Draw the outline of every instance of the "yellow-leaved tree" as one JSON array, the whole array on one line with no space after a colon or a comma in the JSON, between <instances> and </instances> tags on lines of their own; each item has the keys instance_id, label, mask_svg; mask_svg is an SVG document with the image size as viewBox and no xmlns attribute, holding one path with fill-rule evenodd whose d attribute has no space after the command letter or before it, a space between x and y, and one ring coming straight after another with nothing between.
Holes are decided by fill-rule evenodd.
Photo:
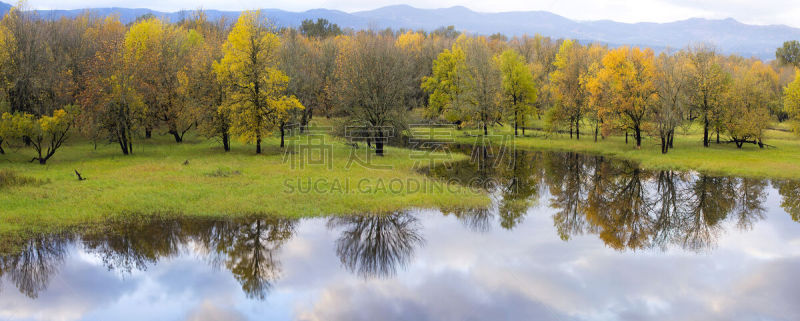
<instances>
[{"instance_id":1,"label":"yellow-leaved tree","mask_svg":"<svg viewBox=\"0 0 800 321\"><path fill-rule=\"evenodd\" d=\"M183 141L184 134L197 123L197 118L190 108L192 104L191 97L187 97L188 92L182 89L181 78L186 76L187 66L197 58L194 54L202 48L204 40L202 35L194 30L188 30L182 26L173 25L158 19L152 18L135 22L125 36L125 54L127 61L134 66L137 89L142 95L147 106L146 135L161 122L167 125L168 133L174 136L175 141L179 143Z\"/></svg>"},{"instance_id":2,"label":"yellow-leaved tree","mask_svg":"<svg viewBox=\"0 0 800 321\"><path fill-rule=\"evenodd\" d=\"M10 138L20 138L27 137L30 141L30 146L37 152L37 156L30 161L37 161L43 165L49 160L68 138L68 135L74 123L75 116L79 110L78 106L68 105L63 109L59 109L54 111L52 116L45 115L37 118L33 114L18 112L12 114L5 112L0 117L0 134Z\"/></svg>"},{"instance_id":3,"label":"yellow-leaved tree","mask_svg":"<svg viewBox=\"0 0 800 321\"><path fill-rule=\"evenodd\" d=\"M610 51L602 60L602 66L593 79L589 81L588 86L591 93L596 99L592 99L599 104L598 108L600 116L604 119L614 120L616 125L624 128L633 130L636 142L636 149L641 147L642 130L645 124L648 108L656 103L658 91L655 82L656 71L653 51L649 49L642 50L638 48L621 47Z\"/></svg>"},{"instance_id":4,"label":"yellow-leaved tree","mask_svg":"<svg viewBox=\"0 0 800 321\"><path fill-rule=\"evenodd\" d=\"M737 148L742 148L744 143L754 143L763 148L763 133L771 121L769 105L778 101L778 94L775 89L778 82L777 73L768 65L756 61L751 63L747 62L734 67L733 72L735 76L724 98L724 107L722 111L722 123L732 141L736 144Z\"/></svg>"},{"instance_id":5,"label":"yellow-leaved tree","mask_svg":"<svg viewBox=\"0 0 800 321\"><path fill-rule=\"evenodd\" d=\"M278 69L280 45L279 37L271 31L259 12L242 12L223 46L223 58L215 64L214 68L219 80L226 90L225 100L220 108L225 109L232 118L231 132L240 137L244 142L256 142L256 153L261 153L261 143L263 138L274 130L289 114L290 110L304 108L296 97L285 95L289 77ZM283 146L283 130L280 142Z\"/></svg>"}]
</instances>

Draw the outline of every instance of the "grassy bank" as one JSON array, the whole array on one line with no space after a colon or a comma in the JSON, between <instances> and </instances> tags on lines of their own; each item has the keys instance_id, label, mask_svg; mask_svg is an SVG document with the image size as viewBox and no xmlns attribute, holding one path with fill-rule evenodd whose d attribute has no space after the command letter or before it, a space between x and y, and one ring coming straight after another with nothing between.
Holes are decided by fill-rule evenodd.
<instances>
[{"instance_id":1,"label":"grassy bank","mask_svg":"<svg viewBox=\"0 0 800 321\"><path fill-rule=\"evenodd\" d=\"M695 170L712 174L729 175L764 178L793 179L800 179L800 137L788 130L788 125L776 124L765 132L764 142L772 146L762 149L752 144L744 145L743 149L737 149L735 144L724 143L727 137L721 136L721 143L717 144L715 135L710 147L703 147L702 138L702 128L695 126L680 131L675 137L674 146L667 154L662 154L658 137L644 137L641 149L635 149L632 135L626 145L624 136L612 136L594 142L593 130L588 127L582 129L581 139L570 138L569 134L561 133L548 133L538 130L526 130L526 136L515 138L516 147L531 150L548 150L581 152L612 156L637 162L644 168L655 169ZM474 143L480 131L471 130L458 132L455 136L457 141L465 143ZM491 134L509 135L513 134L513 129L505 128L496 128ZM534 127L544 125L538 122Z\"/></svg>"},{"instance_id":2,"label":"grassy bank","mask_svg":"<svg viewBox=\"0 0 800 321\"><path fill-rule=\"evenodd\" d=\"M275 137L266 141L263 155L256 155L253 145L234 144L231 152L225 153L218 142L192 136L180 145L163 136L146 141L138 141L133 155L123 156L115 144L103 145L95 149L89 142L74 142L64 147L44 166L29 162L32 151L28 149L8 150L6 155L0 155L0 170L6 173L0 186L0 235L21 237L32 233L53 232L76 226L90 226L107 221L154 215L165 216L182 215L210 217L256 215L275 215L299 217L374 212L388 212L415 207L432 208L449 208L486 206L489 201L485 194L436 188L414 192L415 187L407 183L409 179L424 182L428 179L416 171L408 150L388 147L385 157L373 157L373 165L391 167L391 169L371 169L355 164L347 168L352 147L327 135L331 153L331 168L321 165L292 166L284 160L284 153ZM363 159L366 152L362 144L357 154ZM87 180L79 181L73 170L80 172ZM317 188L306 191L309 183Z\"/></svg>"}]
</instances>

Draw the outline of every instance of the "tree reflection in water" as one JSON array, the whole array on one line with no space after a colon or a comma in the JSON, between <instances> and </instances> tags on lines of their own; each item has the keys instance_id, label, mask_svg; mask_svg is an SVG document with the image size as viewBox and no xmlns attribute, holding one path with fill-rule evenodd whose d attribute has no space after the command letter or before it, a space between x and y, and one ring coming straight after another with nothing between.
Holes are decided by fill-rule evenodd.
<instances>
[{"instance_id":1,"label":"tree reflection in water","mask_svg":"<svg viewBox=\"0 0 800 321\"><path fill-rule=\"evenodd\" d=\"M275 254L293 235L297 220L277 218L268 219L244 219L223 221L209 220L158 220L145 223L122 224L113 226L110 231L105 231L101 234L85 235L81 237L88 252L97 254L110 269L129 273L134 270L143 270L162 259L173 257L187 244L191 242L208 254L210 263L216 267L223 267L230 271L241 285L244 292L251 298L264 299L269 291L273 282L280 277L280 264Z\"/></svg>"},{"instance_id":2,"label":"tree reflection in water","mask_svg":"<svg viewBox=\"0 0 800 321\"><path fill-rule=\"evenodd\" d=\"M101 231L95 231L67 237L31 239L18 254L0 257L0 277L5 276L13 282L20 292L35 299L39 292L46 289L49 278L63 262L69 246L77 239L87 253L91 253L100 258L108 269L126 273L145 270L151 265L178 255L191 244L192 250L205 253L213 266L228 269L249 298L264 299L275 281L280 277L280 263L276 253L293 235L297 221L291 219L272 218L268 219L206 220L177 219L173 220L143 220L132 223L116 223Z\"/></svg>"},{"instance_id":3,"label":"tree reflection in water","mask_svg":"<svg viewBox=\"0 0 800 321\"><path fill-rule=\"evenodd\" d=\"M87 252L96 254L104 263L108 269L128 273L138 270L142 271L147 269L148 265L157 263L159 260L177 255L181 246L187 242L190 237L181 227L183 222L176 220L147 220L143 221L123 224L112 224L108 230L101 231L85 234L80 237Z\"/></svg>"},{"instance_id":4,"label":"tree reflection in water","mask_svg":"<svg viewBox=\"0 0 800 321\"><path fill-rule=\"evenodd\" d=\"M592 156L567 153L533 153L520 151L497 153L478 151L478 162L469 161L427 169L427 174L440 178L473 182L488 190L495 201L493 207L442 211L444 215L454 215L469 231L488 232L496 221L503 229L512 229L519 225L539 202L546 202L553 211L552 219L558 235L565 241L582 234L595 235L608 246L617 250L665 249L674 246L691 251L706 251L714 247L726 224L745 231L764 218L768 181L759 179L722 177L694 173L643 170L631 163ZM224 220L180 219L166 220L156 219L110 224L104 230L48 237L39 236L25 241L18 253L0 257L0 279L7 281L28 297L35 298L47 287L49 279L62 265L71 246L82 246L84 250L99 257L108 269L128 273L141 270L187 251L205 256L210 265L230 271L248 297L263 300L281 274L280 250L295 234L298 220L274 217ZM327 222L328 228L342 230L334 248L344 269L364 278L390 278L412 262L415 250L425 242L421 232L422 224L415 215L403 212L389 215L334 217ZM800 181L774 181L772 185L782 197L781 207L800 223ZM490 159L499 155L514 157L512 162Z\"/></svg>"},{"instance_id":5,"label":"tree reflection in water","mask_svg":"<svg viewBox=\"0 0 800 321\"><path fill-rule=\"evenodd\" d=\"M776 181L774 184L782 197L781 206L787 213L789 213L794 221L800 222L800 181Z\"/></svg>"},{"instance_id":6,"label":"tree reflection in water","mask_svg":"<svg viewBox=\"0 0 800 321\"><path fill-rule=\"evenodd\" d=\"M49 279L63 264L69 245L82 245L84 250L99 257L108 269L125 273L144 270L164 259L168 259L190 250L205 256L212 266L228 270L241 285L243 292L250 298L264 300L275 282L281 275L280 250L294 234L298 223L296 219L274 218L256 218L252 219L217 220L189 219L162 220L158 219L112 224L107 229L62 237L29 239L21 251L13 255L0 257L0 278L10 279L20 292L31 298L37 298L39 293L47 288ZM376 277L383 278L394 276L398 269L410 263L415 248L423 244L424 240L420 233L421 225L416 217L408 213L397 213L392 215L372 216L340 217L330 219L329 226L343 229L337 243L336 252L344 266L351 272L366 278Z\"/></svg>"},{"instance_id":7,"label":"tree reflection in water","mask_svg":"<svg viewBox=\"0 0 800 321\"><path fill-rule=\"evenodd\" d=\"M612 160L597 156L568 153L540 153L516 151L508 154L515 158L511 166L486 166L475 160L473 156L489 154L472 151L473 159L446 167L440 166L427 171L431 176L441 178L456 178L463 182L471 182L470 177L480 177L493 184L485 185L498 196L496 203L501 228L511 229L522 221L529 210L539 200L542 189L546 188L549 195L548 205L555 210L553 221L559 236L564 240L586 233L597 235L606 245L618 250L665 249L671 245L694 251L704 251L714 247L726 220L732 220L739 229L749 229L764 216L767 181L759 179L722 177L673 171L657 171L643 170L631 162ZM799 222L800 214L800 186L793 182L784 182L777 185L784 199L783 206ZM480 230L488 230L493 222L490 218L480 224ZM460 212L455 212L457 218L470 217ZM475 224L469 223L468 227L474 229Z\"/></svg>"},{"instance_id":8,"label":"tree reflection in water","mask_svg":"<svg viewBox=\"0 0 800 321\"><path fill-rule=\"evenodd\" d=\"M512 229L522 222L528 210L537 204L542 186L541 181L542 172L541 167L537 166L541 161L541 154L528 153L503 147L496 151L492 151L490 146L480 146L475 148L471 145L457 144L450 149L472 156L469 161L457 163L453 166L445 165L429 168L424 168L422 172L434 177L450 181L461 182L474 188L481 188L492 192L496 204L495 208L441 209L445 215L453 215L469 229L478 232L485 232L489 231L496 214L500 219L500 225L506 229Z\"/></svg>"},{"instance_id":9,"label":"tree reflection in water","mask_svg":"<svg viewBox=\"0 0 800 321\"><path fill-rule=\"evenodd\" d=\"M328 227L332 229L342 229L341 235L336 241L336 253L342 264L347 270L364 278L387 278L396 275L398 268L403 268L411 262L415 248L424 244L424 239L420 233L421 225L418 219L414 216L404 212L387 215L372 215L341 217L331 218L328 222Z\"/></svg>"},{"instance_id":10,"label":"tree reflection in water","mask_svg":"<svg viewBox=\"0 0 800 321\"><path fill-rule=\"evenodd\" d=\"M206 233L200 235L211 235L200 239L209 242L201 242L205 247L214 253L219 259L213 262L221 262L234 276L240 283L244 292L251 298L264 299L275 281L280 278L281 268L280 262L277 256L280 249L294 234L297 220L273 218L271 219L258 219L252 222L218 222Z\"/></svg>"},{"instance_id":11,"label":"tree reflection in water","mask_svg":"<svg viewBox=\"0 0 800 321\"><path fill-rule=\"evenodd\" d=\"M554 215L554 222L563 239L585 232L596 234L609 246L619 250L630 249L634 250L658 247L663 249L670 245L677 245L687 250L704 251L714 246L722 228L722 222L728 219L735 220L739 228L748 229L757 221L763 218L766 180L742 179L691 174L673 171L645 171L629 162L605 160L601 157L583 156L573 154L553 155L546 176L552 197L551 206L558 211Z\"/></svg>"},{"instance_id":12,"label":"tree reflection in water","mask_svg":"<svg viewBox=\"0 0 800 321\"><path fill-rule=\"evenodd\" d=\"M67 252L68 239L60 236L53 237L38 237L33 239L27 240L23 246L21 251L13 255L4 256L0 257L0 278L6 277L10 281L11 281L20 292L29 297L34 299L38 297L39 292L45 290L51 277L63 263Z\"/></svg>"}]
</instances>

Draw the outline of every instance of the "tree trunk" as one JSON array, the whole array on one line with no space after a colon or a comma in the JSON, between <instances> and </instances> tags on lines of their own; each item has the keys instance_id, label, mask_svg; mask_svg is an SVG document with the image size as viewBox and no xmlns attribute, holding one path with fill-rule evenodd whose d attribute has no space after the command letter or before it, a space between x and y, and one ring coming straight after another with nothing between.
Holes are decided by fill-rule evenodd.
<instances>
[{"instance_id":1,"label":"tree trunk","mask_svg":"<svg viewBox=\"0 0 800 321\"><path fill-rule=\"evenodd\" d=\"M310 119L311 107L308 107L303 111L302 116L300 122L300 133L303 133Z\"/></svg>"},{"instance_id":2,"label":"tree trunk","mask_svg":"<svg viewBox=\"0 0 800 321\"><path fill-rule=\"evenodd\" d=\"M594 138L594 142L597 142L598 140L599 126L600 125L596 123L595 125Z\"/></svg>"},{"instance_id":3,"label":"tree trunk","mask_svg":"<svg viewBox=\"0 0 800 321\"><path fill-rule=\"evenodd\" d=\"M579 121L577 118L575 122L576 135L576 139L579 140L580 140L580 136Z\"/></svg>"},{"instance_id":4,"label":"tree trunk","mask_svg":"<svg viewBox=\"0 0 800 321\"><path fill-rule=\"evenodd\" d=\"M707 116L708 115L704 116L704 137L703 139L704 147L709 147L709 122Z\"/></svg>"},{"instance_id":5,"label":"tree trunk","mask_svg":"<svg viewBox=\"0 0 800 321\"><path fill-rule=\"evenodd\" d=\"M484 132L484 136L487 136L488 135L488 131L486 122L484 122L483 127Z\"/></svg>"},{"instance_id":6,"label":"tree trunk","mask_svg":"<svg viewBox=\"0 0 800 321\"><path fill-rule=\"evenodd\" d=\"M260 134L258 134L256 140L256 152L257 154L261 154L262 151L261 146L261 138Z\"/></svg>"},{"instance_id":7,"label":"tree trunk","mask_svg":"<svg viewBox=\"0 0 800 321\"><path fill-rule=\"evenodd\" d=\"M514 114L514 135L517 136L518 134L518 125L517 112L515 109Z\"/></svg>"},{"instance_id":8,"label":"tree trunk","mask_svg":"<svg viewBox=\"0 0 800 321\"><path fill-rule=\"evenodd\" d=\"M127 155L129 154L128 150L128 146L126 141L125 143L122 139L118 139L119 144L121 148L123 155Z\"/></svg>"},{"instance_id":9,"label":"tree trunk","mask_svg":"<svg viewBox=\"0 0 800 321\"><path fill-rule=\"evenodd\" d=\"M122 129L123 130L118 130L117 135L117 140L119 144L122 151L123 155L129 155L130 151L129 150L129 145L126 130Z\"/></svg>"},{"instance_id":10,"label":"tree trunk","mask_svg":"<svg viewBox=\"0 0 800 321\"><path fill-rule=\"evenodd\" d=\"M718 129L716 132L716 143L719 144L720 144L720 134Z\"/></svg>"},{"instance_id":11,"label":"tree trunk","mask_svg":"<svg viewBox=\"0 0 800 321\"><path fill-rule=\"evenodd\" d=\"M150 139L152 135L152 129L150 128L146 128L145 131L145 137L146 139Z\"/></svg>"},{"instance_id":12,"label":"tree trunk","mask_svg":"<svg viewBox=\"0 0 800 321\"><path fill-rule=\"evenodd\" d=\"M2 149L2 145L3 141L1 139L0 142L0 155L5 154L5 152L3 148Z\"/></svg>"},{"instance_id":13,"label":"tree trunk","mask_svg":"<svg viewBox=\"0 0 800 321\"><path fill-rule=\"evenodd\" d=\"M282 149L284 146L285 129L285 125L283 124L282 124L280 126L280 133L281 137L280 146Z\"/></svg>"},{"instance_id":14,"label":"tree trunk","mask_svg":"<svg viewBox=\"0 0 800 321\"><path fill-rule=\"evenodd\" d=\"M668 140L668 147L670 148L674 148L673 142L674 140L674 129L673 129L669 131Z\"/></svg>"},{"instance_id":15,"label":"tree trunk","mask_svg":"<svg viewBox=\"0 0 800 321\"><path fill-rule=\"evenodd\" d=\"M229 134L226 132L222 134L222 138L224 150L225 152L229 152L230 150L230 141Z\"/></svg>"},{"instance_id":16,"label":"tree trunk","mask_svg":"<svg viewBox=\"0 0 800 321\"><path fill-rule=\"evenodd\" d=\"M381 130L377 130L375 144L376 151L376 155L381 156L385 155L384 154L384 146L383 135Z\"/></svg>"},{"instance_id":17,"label":"tree trunk","mask_svg":"<svg viewBox=\"0 0 800 321\"><path fill-rule=\"evenodd\" d=\"M569 124L569 139L572 139L572 121L570 121Z\"/></svg>"},{"instance_id":18,"label":"tree trunk","mask_svg":"<svg viewBox=\"0 0 800 321\"><path fill-rule=\"evenodd\" d=\"M169 133L173 135L176 143L182 143L182 137L178 132L177 130L170 130Z\"/></svg>"},{"instance_id":19,"label":"tree trunk","mask_svg":"<svg viewBox=\"0 0 800 321\"><path fill-rule=\"evenodd\" d=\"M641 131L638 125L634 127L636 143L636 147L638 150L641 146Z\"/></svg>"},{"instance_id":20,"label":"tree trunk","mask_svg":"<svg viewBox=\"0 0 800 321\"><path fill-rule=\"evenodd\" d=\"M625 135L625 143L628 144L628 132L626 128Z\"/></svg>"},{"instance_id":21,"label":"tree trunk","mask_svg":"<svg viewBox=\"0 0 800 321\"><path fill-rule=\"evenodd\" d=\"M662 154L667 154L668 146L668 142L667 144L668 139L664 136L666 135L661 135L661 150Z\"/></svg>"}]
</instances>

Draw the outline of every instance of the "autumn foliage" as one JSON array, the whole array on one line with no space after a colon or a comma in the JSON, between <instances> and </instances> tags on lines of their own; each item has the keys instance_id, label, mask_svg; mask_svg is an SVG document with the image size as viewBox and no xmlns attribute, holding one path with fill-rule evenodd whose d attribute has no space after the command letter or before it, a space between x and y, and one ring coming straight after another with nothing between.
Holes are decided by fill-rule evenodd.
<instances>
[{"instance_id":1,"label":"autumn foliage","mask_svg":"<svg viewBox=\"0 0 800 321\"><path fill-rule=\"evenodd\" d=\"M768 63L718 53L711 45L699 44L675 51L622 46L617 48L571 40L553 39L540 35L509 38L501 34L486 36L463 34L453 26L432 31L348 30L322 19L305 21L296 29L275 27L259 12L244 12L235 21L209 20L201 10L173 23L147 15L126 26L113 16L101 18L88 14L72 19L44 19L32 11L13 8L0 21L0 153L6 153L4 146L29 147L36 153L33 160L45 164L70 136L80 136L95 144L114 143L125 156L134 152L136 145L154 135L169 135L179 144L188 132L219 140L227 152L232 138L256 145L256 153L262 153L262 140L273 135L285 136L304 131L314 117L336 118L340 126L361 128L365 139L380 156L389 137L405 136L409 120L453 124L459 128L477 128L486 135L495 126L511 126L517 136L532 128L553 135L568 133L570 138L581 139L582 130L593 129L595 142L611 135L633 135L633 147L638 149L649 135L660 138L663 154L671 150L676 129L695 123L703 127L703 144L708 147L715 135L717 143L754 144L763 147L764 131L772 121L800 121L800 76L796 76L795 42L789 42L777 52L778 61Z\"/></svg>"}]
</instances>

